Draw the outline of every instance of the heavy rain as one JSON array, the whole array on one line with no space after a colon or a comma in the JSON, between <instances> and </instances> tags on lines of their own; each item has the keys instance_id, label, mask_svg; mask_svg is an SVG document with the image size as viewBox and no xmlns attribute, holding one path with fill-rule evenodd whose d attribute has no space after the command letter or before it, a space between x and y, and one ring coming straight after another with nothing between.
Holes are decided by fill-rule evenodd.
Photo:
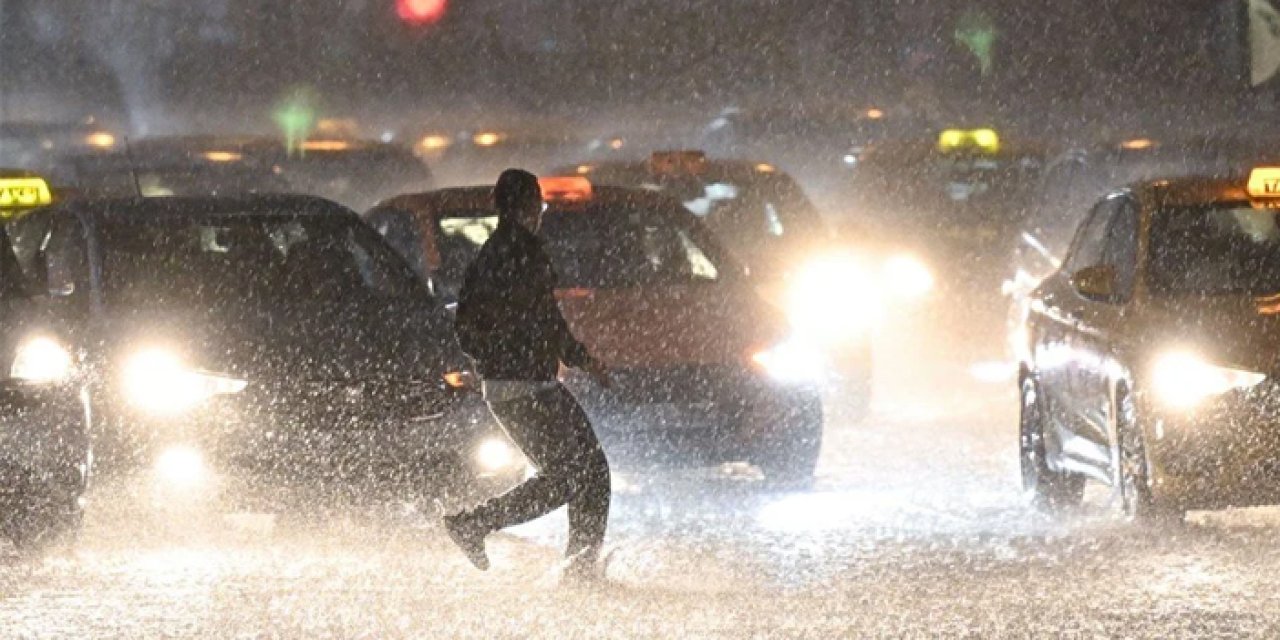
<instances>
[{"instance_id":1,"label":"heavy rain","mask_svg":"<svg viewBox=\"0 0 1280 640\"><path fill-rule=\"evenodd\" d=\"M813 0L0 0L0 638L1280 637L1280 364L1280 135L1280 3L1273 0L903 0L830 3Z\"/></svg>"}]
</instances>

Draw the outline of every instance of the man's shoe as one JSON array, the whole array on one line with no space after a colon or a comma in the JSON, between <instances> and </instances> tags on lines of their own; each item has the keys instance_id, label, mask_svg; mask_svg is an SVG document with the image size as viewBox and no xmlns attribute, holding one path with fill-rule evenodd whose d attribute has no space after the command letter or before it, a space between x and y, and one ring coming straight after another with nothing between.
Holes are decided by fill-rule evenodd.
<instances>
[{"instance_id":1,"label":"man's shoe","mask_svg":"<svg viewBox=\"0 0 1280 640\"><path fill-rule=\"evenodd\" d=\"M486 553L484 540L486 534L472 526L467 520L465 511L457 514L447 515L442 518L444 528L450 538L463 552L471 563L479 570L487 570L490 566L489 560Z\"/></svg>"},{"instance_id":2,"label":"man's shoe","mask_svg":"<svg viewBox=\"0 0 1280 640\"><path fill-rule=\"evenodd\" d=\"M605 564L601 559L599 549L586 549L569 556L563 560L559 568L560 582L572 586L591 586L605 581Z\"/></svg>"}]
</instances>

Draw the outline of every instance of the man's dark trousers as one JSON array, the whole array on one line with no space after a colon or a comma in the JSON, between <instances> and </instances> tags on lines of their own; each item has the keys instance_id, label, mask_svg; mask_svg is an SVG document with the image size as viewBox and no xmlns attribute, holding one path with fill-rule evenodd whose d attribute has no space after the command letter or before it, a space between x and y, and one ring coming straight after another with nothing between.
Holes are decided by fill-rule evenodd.
<instances>
[{"instance_id":1,"label":"man's dark trousers","mask_svg":"<svg viewBox=\"0 0 1280 640\"><path fill-rule=\"evenodd\" d=\"M531 395L488 404L508 435L538 470L537 474L501 496L491 499L472 510L469 519L476 526L489 531L496 531L535 519L567 504L570 531L566 555L573 556L585 551L590 554L598 553L604 539L611 496L610 473L607 459L586 415L574 397L560 384Z\"/></svg>"}]
</instances>

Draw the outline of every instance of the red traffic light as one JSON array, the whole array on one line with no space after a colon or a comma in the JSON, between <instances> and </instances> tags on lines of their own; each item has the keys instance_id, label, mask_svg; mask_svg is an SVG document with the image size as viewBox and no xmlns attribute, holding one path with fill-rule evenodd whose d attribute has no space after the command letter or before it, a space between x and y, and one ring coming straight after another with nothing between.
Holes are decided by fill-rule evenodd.
<instances>
[{"instance_id":1,"label":"red traffic light","mask_svg":"<svg viewBox=\"0 0 1280 640\"><path fill-rule=\"evenodd\" d=\"M397 0L396 5L397 14L401 20L414 25L425 25L437 22L444 16L447 8L447 0Z\"/></svg>"}]
</instances>

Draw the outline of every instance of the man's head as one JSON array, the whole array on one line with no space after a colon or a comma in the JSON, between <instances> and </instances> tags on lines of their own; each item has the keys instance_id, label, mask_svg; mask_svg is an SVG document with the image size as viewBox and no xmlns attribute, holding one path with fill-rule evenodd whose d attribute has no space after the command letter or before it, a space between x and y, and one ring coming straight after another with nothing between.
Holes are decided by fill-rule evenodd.
<instances>
[{"instance_id":1,"label":"man's head","mask_svg":"<svg viewBox=\"0 0 1280 640\"><path fill-rule=\"evenodd\" d=\"M520 224L532 232L537 232L540 226L544 205L541 189L536 176L529 172L518 169L507 169L500 176L494 189L494 203L501 217Z\"/></svg>"}]
</instances>

